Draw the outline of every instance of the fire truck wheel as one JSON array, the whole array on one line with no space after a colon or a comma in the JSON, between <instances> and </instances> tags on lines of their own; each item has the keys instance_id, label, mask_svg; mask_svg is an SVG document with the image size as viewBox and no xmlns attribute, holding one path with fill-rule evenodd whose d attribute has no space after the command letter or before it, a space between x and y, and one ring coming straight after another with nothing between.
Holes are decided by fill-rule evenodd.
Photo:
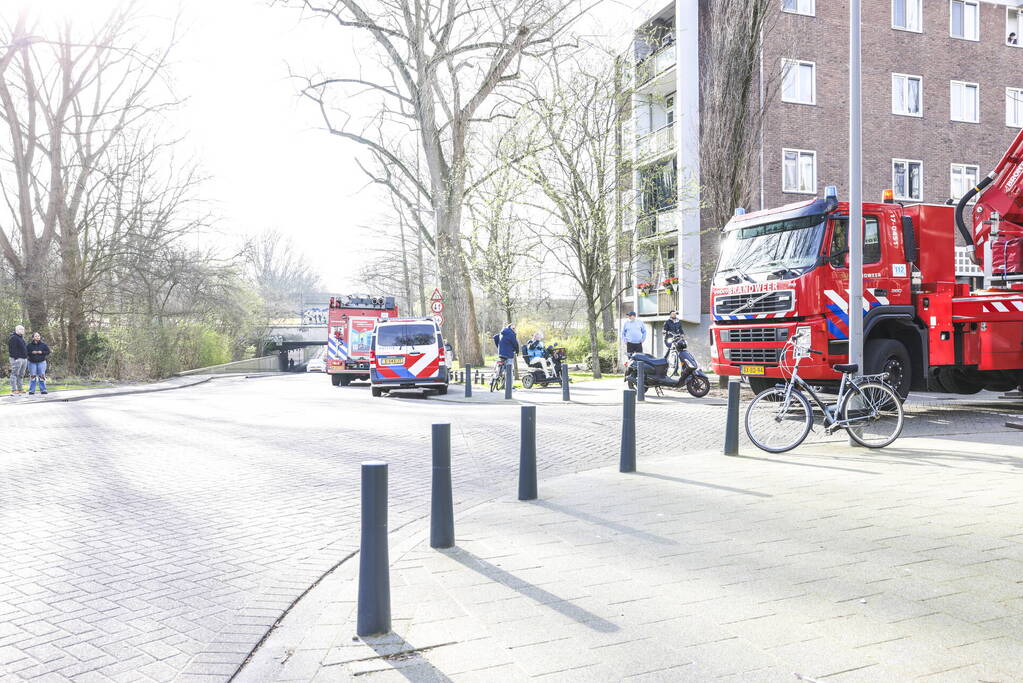
<instances>
[{"instance_id":1,"label":"fire truck wheel","mask_svg":"<svg viewBox=\"0 0 1023 683\"><path fill-rule=\"evenodd\" d=\"M330 376L332 385L336 387L341 385L342 381L343 375L337 374L331 374Z\"/></svg>"},{"instance_id":2,"label":"fire truck wheel","mask_svg":"<svg viewBox=\"0 0 1023 683\"><path fill-rule=\"evenodd\" d=\"M381 397L383 392L381 388L377 387L371 387L371 395L374 397Z\"/></svg>"},{"instance_id":3,"label":"fire truck wheel","mask_svg":"<svg viewBox=\"0 0 1023 683\"><path fill-rule=\"evenodd\" d=\"M875 339L867 342L864 349L864 374L889 373L888 383L903 400L908 396L912 382L911 367L908 354L904 346L899 341L888 339Z\"/></svg>"}]
</instances>

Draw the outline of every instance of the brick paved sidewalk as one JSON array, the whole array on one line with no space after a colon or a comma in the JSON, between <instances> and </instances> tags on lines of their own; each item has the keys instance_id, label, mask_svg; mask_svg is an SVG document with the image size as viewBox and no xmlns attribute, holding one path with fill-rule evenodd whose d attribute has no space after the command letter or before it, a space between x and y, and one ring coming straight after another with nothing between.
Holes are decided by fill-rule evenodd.
<instances>
[{"instance_id":1,"label":"brick paved sidewalk","mask_svg":"<svg viewBox=\"0 0 1023 683\"><path fill-rule=\"evenodd\" d=\"M540 482L540 501L522 504L511 497L463 512L456 521L457 549L433 552L422 537L391 546L394 634L360 641L354 637L357 562L347 562L300 601L235 680L416 680L587 680L878 681L1007 681L1023 679L1023 596L1023 448L1017 432L951 438L908 438L882 452L821 443L776 457L745 449L739 459L706 453L639 462L641 472L625 476L608 467Z\"/></svg>"},{"instance_id":2,"label":"brick paved sidewalk","mask_svg":"<svg viewBox=\"0 0 1023 683\"><path fill-rule=\"evenodd\" d=\"M18 406L42 403L79 401L94 398L150 393L186 388L195 386L208 382L217 377L227 377L227 375L216 376L206 375L195 375L186 377L175 377L157 382L134 384L128 384L110 387L90 389L70 389L66 390L54 389L45 396L41 394L31 396L25 395L16 397L7 395L0 398L0 406Z\"/></svg>"}]
</instances>

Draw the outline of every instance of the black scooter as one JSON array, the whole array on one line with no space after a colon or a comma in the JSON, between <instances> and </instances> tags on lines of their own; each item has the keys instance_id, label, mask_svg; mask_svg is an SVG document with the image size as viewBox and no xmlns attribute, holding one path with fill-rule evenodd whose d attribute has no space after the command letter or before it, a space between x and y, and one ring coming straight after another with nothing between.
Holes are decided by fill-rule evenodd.
<instances>
[{"instance_id":1,"label":"black scooter","mask_svg":"<svg viewBox=\"0 0 1023 683\"><path fill-rule=\"evenodd\" d=\"M679 371L677 375L669 374L669 361L665 358L660 358L640 353L632 354L626 364L625 379L630 389L635 389L638 381L638 363L644 364L644 382L646 388L654 388L660 396L663 388L681 390L684 386L693 397L700 398L706 396L710 389L709 379L699 368L695 358L686 350L687 344L684 337L678 336L672 342L678 357Z\"/></svg>"}]
</instances>

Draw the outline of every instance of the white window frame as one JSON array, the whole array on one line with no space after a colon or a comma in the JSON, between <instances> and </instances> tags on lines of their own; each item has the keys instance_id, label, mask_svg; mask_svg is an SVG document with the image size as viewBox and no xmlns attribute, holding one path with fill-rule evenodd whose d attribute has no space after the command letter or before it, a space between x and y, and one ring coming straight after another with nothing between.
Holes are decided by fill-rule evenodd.
<instances>
[{"instance_id":1,"label":"white window frame","mask_svg":"<svg viewBox=\"0 0 1023 683\"><path fill-rule=\"evenodd\" d=\"M792 194L804 194L817 195L817 152L813 150L790 148L782 148L782 162L781 166L782 180L781 184L783 193ZM812 187L806 190L802 189L787 189L785 183L785 155L790 152L796 153L797 177L797 183L799 178L800 162L802 155L808 154L813 158L812 170Z\"/></svg>"},{"instance_id":2,"label":"white window frame","mask_svg":"<svg viewBox=\"0 0 1023 683\"><path fill-rule=\"evenodd\" d=\"M922 160L917 160L897 158L893 158L891 165L891 186L893 190L894 199L906 201L922 202L924 197L923 188L924 175L923 172L923 164ZM909 179L909 164L918 164L920 168L919 180L920 178L919 197L903 196L896 194L897 183L895 181L896 165L903 162L906 166L907 187Z\"/></svg>"},{"instance_id":3,"label":"white window frame","mask_svg":"<svg viewBox=\"0 0 1023 683\"><path fill-rule=\"evenodd\" d=\"M972 186L964 188L967 191L980 181L980 168L978 164L950 163L950 175L949 194L950 198L958 202L959 199L966 193L965 191L961 194L957 196L954 192L954 174L956 167L960 167L962 169L973 169L975 181Z\"/></svg>"},{"instance_id":4,"label":"white window frame","mask_svg":"<svg viewBox=\"0 0 1023 683\"><path fill-rule=\"evenodd\" d=\"M782 58L782 81L781 85L782 95L782 102L808 105L816 105L816 63L812 61ZM806 101L797 99L786 99L784 95L784 84L786 71L790 66L795 67L810 66L812 71L810 101Z\"/></svg>"},{"instance_id":5,"label":"white window frame","mask_svg":"<svg viewBox=\"0 0 1023 683\"><path fill-rule=\"evenodd\" d=\"M923 116L923 89L922 76L918 75L892 72L892 104L891 108L894 115L905 116L920 118ZM895 111L895 91L897 78L901 78L905 79L904 94L904 101L908 101L908 83L909 79L916 79L919 84L918 88L919 100L919 111L916 113Z\"/></svg>"},{"instance_id":6,"label":"white window frame","mask_svg":"<svg viewBox=\"0 0 1023 683\"><path fill-rule=\"evenodd\" d=\"M967 40L977 42L980 40L980 4L979 0L949 0L948 6L949 12L949 33L950 37L960 40ZM964 35L959 37L953 33L952 14L952 5L957 2L964 4L964 30L965 28L965 7L969 5L976 8L976 36L971 36Z\"/></svg>"},{"instance_id":7,"label":"white window frame","mask_svg":"<svg viewBox=\"0 0 1023 683\"><path fill-rule=\"evenodd\" d=\"M1013 128L1023 128L1023 88L1005 87L1006 107L1006 126ZM1019 117L1016 122L1009 121L1009 104L1010 98L1019 103L1020 113Z\"/></svg>"},{"instance_id":8,"label":"white window frame","mask_svg":"<svg viewBox=\"0 0 1023 683\"><path fill-rule=\"evenodd\" d=\"M977 83L954 80L950 81L950 97L949 101L950 107L950 121L979 124L980 120L980 105L979 84ZM975 104L976 120L959 119L954 117L954 109L953 105L954 99L954 91L956 83L965 87L973 87L975 94Z\"/></svg>"},{"instance_id":9,"label":"white window frame","mask_svg":"<svg viewBox=\"0 0 1023 683\"><path fill-rule=\"evenodd\" d=\"M910 32L923 33L923 13L922 0L904 0L907 4L907 8L908 8L909 3L914 2L917 6L917 15L919 22L919 28L914 28L899 26L895 24L895 4L897 0L891 0L891 25L892 29ZM908 17L909 13L907 9L907 17Z\"/></svg>"},{"instance_id":10,"label":"white window frame","mask_svg":"<svg viewBox=\"0 0 1023 683\"><path fill-rule=\"evenodd\" d=\"M797 9L787 9L785 6L785 0L781 0L781 10L786 13L804 16L816 16L815 11L816 0L809 0L810 6L810 12L799 12L798 7L800 0L796 0Z\"/></svg>"},{"instance_id":11,"label":"white window frame","mask_svg":"<svg viewBox=\"0 0 1023 683\"><path fill-rule=\"evenodd\" d=\"M1004 34L1005 45L1016 48L1023 47L1020 43L1021 33L1021 28L1023 28L1023 6L1017 7L1010 7L1006 6L1006 18ZM1015 30L1010 30L1010 14L1015 13L1017 14ZM1017 43L1014 45L1008 42L1009 33L1017 33Z\"/></svg>"}]
</instances>

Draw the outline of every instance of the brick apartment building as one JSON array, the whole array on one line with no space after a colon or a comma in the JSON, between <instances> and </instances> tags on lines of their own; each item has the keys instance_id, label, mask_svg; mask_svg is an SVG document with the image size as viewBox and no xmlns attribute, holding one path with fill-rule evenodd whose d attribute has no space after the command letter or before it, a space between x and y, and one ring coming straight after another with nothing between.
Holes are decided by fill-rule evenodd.
<instances>
[{"instance_id":1,"label":"brick apartment building","mask_svg":"<svg viewBox=\"0 0 1023 683\"><path fill-rule=\"evenodd\" d=\"M892 188L901 202L943 203L956 198L989 172L1023 125L1023 0L863 0L863 199L878 201L884 188ZM717 259L717 227L707 224L708 212L700 210L700 86L701 70L700 23L713 8L709 0L680 0L661 9L638 29L629 54L635 65L631 117L624 139L635 140L631 157L635 203L632 224L636 253L633 280L655 285L644 294L637 288L623 297L622 310L635 310L652 326L653 352L661 352L660 328L669 310L678 308L684 320L702 331L707 324L708 275ZM770 22L759 66L766 107L754 196L750 211L798 201L822 194L825 185L837 185L840 198L848 195L848 0L777 0L778 16ZM679 277L677 291L669 292L659 284L667 277ZM707 334L690 334L699 345Z\"/></svg>"}]
</instances>

